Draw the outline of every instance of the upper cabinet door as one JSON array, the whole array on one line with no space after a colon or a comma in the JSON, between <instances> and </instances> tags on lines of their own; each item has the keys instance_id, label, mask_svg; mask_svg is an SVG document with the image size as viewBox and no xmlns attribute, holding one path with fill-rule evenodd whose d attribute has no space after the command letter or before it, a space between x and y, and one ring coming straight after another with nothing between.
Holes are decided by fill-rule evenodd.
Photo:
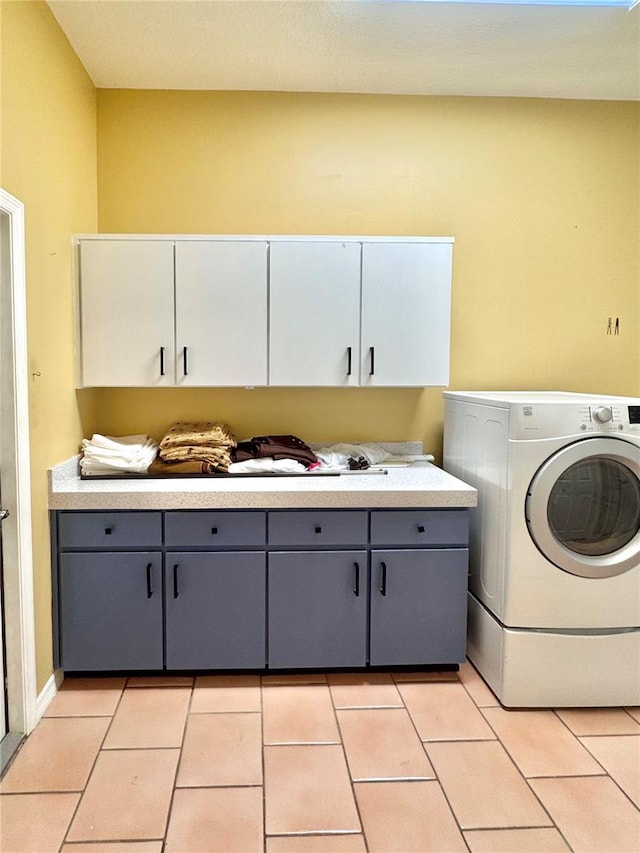
<instances>
[{"instance_id":1,"label":"upper cabinet door","mask_svg":"<svg viewBox=\"0 0 640 853\"><path fill-rule=\"evenodd\" d=\"M83 240L79 245L80 268L80 299L82 350L82 385L87 386L164 386L174 384L173 271L173 243L166 241L124 240Z\"/></svg>"},{"instance_id":2,"label":"upper cabinet door","mask_svg":"<svg viewBox=\"0 0 640 853\"><path fill-rule=\"evenodd\" d=\"M359 321L361 245L356 242L315 242L311 241L273 241L270 246L270 279L269 384L283 386L355 386L359 385L360 337Z\"/></svg>"},{"instance_id":3,"label":"upper cabinet door","mask_svg":"<svg viewBox=\"0 0 640 853\"><path fill-rule=\"evenodd\" d=\"M176 384L184 386L224 386L267 385L267 243L259 241L176 241Z\"/></svg>"},{"instance_id":4,"label":"upper cabinet door","mask_svg":"<svg viewBox=\"0 0 640 853\"><path fill-rule=\"evenodd\" d=\"M362 252L362 327L361 386L412 386L447 385L449 380L450 307L452 248L451 243L364 242Z\"/></svg>"}]
</instances>

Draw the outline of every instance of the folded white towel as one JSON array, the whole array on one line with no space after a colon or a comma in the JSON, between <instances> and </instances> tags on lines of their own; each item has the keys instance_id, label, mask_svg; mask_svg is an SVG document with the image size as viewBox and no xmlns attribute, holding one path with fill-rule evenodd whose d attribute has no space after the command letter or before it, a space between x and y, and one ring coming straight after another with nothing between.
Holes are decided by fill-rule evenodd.
<instances>
[{"instance_id":1,"label":"folded white towel","mask_svg":"<svg viewBox=\"0 0 640 853\"><path fill-rule=\"evenodd\" d=\"M81 473L86 474L111 473L117 471L139 473L145 473L158 452L158 445L155 440L144 434L116 437L94 434L91 439L83 439L82 444L83 453L80 463Z\"/></svg>"},{"instance_id":2,"label":"folded white towel","mask_svg":"<svg viewBox=\"0 0 640 853\"><path fill-rule=\"evenodd\" d=\"M304 472L307 470L305 466L296 460L290 459L279 459L277 460L272 457L262 457L229 464L228 473L293 473Z\"/></svg>"}]
</instances>

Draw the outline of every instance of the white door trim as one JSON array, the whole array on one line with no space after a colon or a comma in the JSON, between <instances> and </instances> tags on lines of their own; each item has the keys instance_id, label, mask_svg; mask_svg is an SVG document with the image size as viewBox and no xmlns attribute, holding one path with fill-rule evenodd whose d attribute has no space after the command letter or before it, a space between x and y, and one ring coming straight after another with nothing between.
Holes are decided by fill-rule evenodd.
<instances>
[{"instance_id":1,"label":"white door trim","mask_svg":"<svg viewBox=\"0 0 640 853\"><path fill-rule=\"evenodd\" d=\"M32 545L27 338L26 312L25 237L24 205L0 187L0 220L3 248L9 247L9 252L3 251L0 299L0 313L2 348L1 405L0 412L2 419L0 454L2 474L2 503L11 514L3 523L4 589L8 693L8 731L29 734L37 723L37 696Z\"/></svg>"}]
</instances>

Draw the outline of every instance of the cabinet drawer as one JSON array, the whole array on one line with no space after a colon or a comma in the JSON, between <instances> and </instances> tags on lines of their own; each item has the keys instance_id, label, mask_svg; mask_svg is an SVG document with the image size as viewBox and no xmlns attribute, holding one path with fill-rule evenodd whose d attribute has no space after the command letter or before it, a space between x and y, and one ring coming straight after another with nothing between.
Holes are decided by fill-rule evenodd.
<instances>
[{"instance_id":1,"label":"cabinet drawer","mask_svg":"<svg viewBox=\"0 0 640 853\"><path fill-rule=\"evenodd\" d=\"M403 545L415 547L424 546L464 546L468 544L469 528L469 516L466 510L403 510L399 511L373 511L371 521L371 545Z\"/></svg>"},{"instance_id":2,"label":"cabinet drawer","mask_svg":"<svg viewBox=\"0 0 640 853\"><path fill-rule=\"evenodd\" d=\"M367 543L368 526L367 511L325 511L269 512L269 545L279 547L303 547L343 545L363 546Z\"/></svg>"},{"instance_id":3,"label":"cabinet drawer","mask_svg":"<svg viewBox=\"0 0 640 853\"><path fill-rule=\"evenodd\" d=\"M58 534L59 546L64 549L73 548L98 548L102 549L158 546L162 545L162 521L160 512L139 512L118 511L114 512L62 512L58 514Z\"/></svg>"},{"instance_id":4,"label":"cabinet drawer","mask_svg":"<svg viewBox=\"0 0 640 853\"><path fill-rule=\"evenodd\" d=\"M166 512L165 517L165 542L167 546L177 546L182 548L197 547L227 548L261 546L265 545L265 513L246 511L233 512L219 511L187 511L185 512Z\"/></svg>"}]
</instances>

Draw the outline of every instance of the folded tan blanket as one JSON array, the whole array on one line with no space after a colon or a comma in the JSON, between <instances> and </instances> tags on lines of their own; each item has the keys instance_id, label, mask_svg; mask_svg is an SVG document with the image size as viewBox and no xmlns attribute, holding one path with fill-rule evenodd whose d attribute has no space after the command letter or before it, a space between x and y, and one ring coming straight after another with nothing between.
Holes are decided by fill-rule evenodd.
<instances>
[{"instance_id":1,"label":"folded tan blanket","mask_svg":"<svg viewBox=\"0 0 640 853\"><path fill-rule=\"evenodd\" d=\"M236 446L237 441L229 426L225 423L219 422L185 422L179 421L172 424L160 443L161 456L163 450L178 447L202 446L231 447Z\"/></svg>"},{"instance_id":2,"label":"folded tan blanket","mask_svg":"<svg viewBox=\"0 0 640 853\"><path fill-rule=\"evenodd\" d=\"M203 446L180 446L160 451L160 456L163 462L183 462L195 460L206 463L220 470L227 470L231 462L231 458L230 449L225 447Z\"/></svg>"}]
</instances>

